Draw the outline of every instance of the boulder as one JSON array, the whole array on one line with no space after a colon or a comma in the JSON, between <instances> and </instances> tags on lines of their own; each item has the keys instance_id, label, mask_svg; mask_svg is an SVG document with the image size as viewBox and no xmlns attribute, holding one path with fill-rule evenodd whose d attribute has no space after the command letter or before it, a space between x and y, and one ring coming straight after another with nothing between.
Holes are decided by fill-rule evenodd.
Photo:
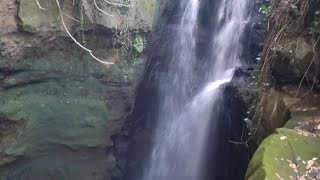
<instances>
[{"instance_id":1,"label":"boulder","mask_svg":"<svg viewBox=\"0 0 320 180\"><path fill-rule=\"evenodd\" d=\"M309 79L311 82L314 78L318 78L319 72L318 73L319 65L319 60L316 58L314 58L313 46L305 39L299 38L299 39L291 41L287 43L282 45L274 50L275 55L272 60L271 67L272 74L275 79L277 83L292 83L296 84L300 82L303 78L306 73L306 77L305 80Z\"/></svg>"},{"instance_id":2,"label":"boulder","mask_svg":"<svg viewBox=\"0 0 320 180\"><path fill-rule=\"evenodd\" d=\"M320 111L318 110L320 99L319 95L312 93L307 89L300 89L300 93L296 96L297 89L293 86L285 86L280 90L272 90L272 96L267 97L268 102L264 109L274 109L271 111L265 111L264 118L265 123L261 125L266 127L266 123L272 125L274 122L279 124L276 126L270 126L268 134L272 133L272 129L282 127L284 128L278 129L261 143L252 158L246 173L246 179L250 180L261 179L275 180L278 179L304 179L320 179L320 150ZM284 112L278 104L281 102L290 114L285 120L282 116L272 116L273 111L276 115L278 113L283 114ZM269 99L277 99L277 101L273 101ZM309 165L311 162L312 166Z\"/></svg>"},{"instance_id":3,"label":"boulder","mask_svg":"<svg viewBox=\"0 0 320 180\"><path fill-rule=\"evenodd\" d=\"M306 179L320 179L320 172L319 174L320 167L320 151L319 153L320 145L320 137L305 136L298 133L292 130L286 128L277 129L275 133L263 141L263 142L255 153L249 165L246 175L245 179L250 180L260 180L266 179L270 180L285 179L302 179L303 176L305 180Z\"/></svg>"}]
</instances>

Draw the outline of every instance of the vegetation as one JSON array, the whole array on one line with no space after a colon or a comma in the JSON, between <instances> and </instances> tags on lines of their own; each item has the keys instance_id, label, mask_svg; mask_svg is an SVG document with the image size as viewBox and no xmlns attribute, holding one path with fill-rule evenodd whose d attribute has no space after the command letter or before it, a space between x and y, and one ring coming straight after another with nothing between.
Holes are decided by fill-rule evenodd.
<instances>
[{"instance_id":1,"label":"vegetation","mask_svg":"<svg viewBox=\"0 0 320 180\"><path fill-rule=\"evenodd\" d=\"M318 116L320 112L316 109L311 111L312 107L319 107L319 100L316 99L318 92L315 86L319 86L319 67L320 61L319 56L320 44L319 46L320 34L320 2L316 0L274 0L268 5L261 6L260 12L266 15L266 37L263 46L263 50L259 57L259 61L249 81L241 91L248 101L248 116L245 121L249 130L244 134L249 134L249 138L240 144L252 145L250 147L259 147L252 159L248 169L246 179L295 179L300 180L320 178L319 154L313 151L319 144L319 133L320 128L319 121L314 117ZM287 124L295 124L293 127ZM283 127L285 129L276 129Z\"/></svg>"},{"instance_id":2,"label":"vegetation","mask_svg":"<svg viewBox=\"0 0 320 180\"><path fill-rule=\"evenodd\" d=\"M84 34L84 13L83 4L82 0L79 0L79 20L66 14L62 10L62 8L59 0L55 0L59 11L60 19L64 29L70 38L82 49L88 52L94 59L103 64L108 65L114 64L112 62L108 62L100 59L93 54L93 50L89 49L86 45ZM112 10L112 12L117 12L122 19L127 19L123 16L126 16L131 7L132 2L128 0L123 0L122 3L106 0L104 1ZM80 23L80 32L79 30L80 38L80 42L74 37L68 29L65 21L65 17L70 18ZM125 46L130 46L132 40L128 37L132 36L129 29L126 28L119 31L119 34L116 28L118 38L123 40L122 44ZM136 52L141 53L143 49L142 39L137 36L134 40L133 45ZM108 18L115 18L115 15L110 13L99 7L97 0L93 0L93 3L96 10L102 14L108 16ZM46 8L42 7L39 0L35 0L35 1L40 11L46 11ZM129 21L125 20L123 25L128 27ZM73 0L73 6L75 3Z\"/></svg>"}]
</instances>

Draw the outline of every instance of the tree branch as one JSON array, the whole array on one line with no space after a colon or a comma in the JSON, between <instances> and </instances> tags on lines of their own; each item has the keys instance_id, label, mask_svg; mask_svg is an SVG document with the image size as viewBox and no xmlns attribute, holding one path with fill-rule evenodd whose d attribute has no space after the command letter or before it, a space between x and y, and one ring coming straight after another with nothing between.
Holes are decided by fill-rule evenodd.
<instances>
[{"instance_id":1,"label":"tree branch","mask_svg":"<svg viewBox=\"0 0 320 180\"><path fill-rule=\"evenodd\" d=\"M130 5L127 5L118 3L114 3L107 0L103 0L110 5L119 6L126 7L130 7Z\"/></svg>"},{"instance_id":2,"label":"tree branch","mask_svg":"<svg viewBox=\"0 0 320 180\"><path fill-rule=\"evenodd\" d=\"M106 62L101 60L95 56L93 55L92 50L89 49L80 44L71 34L67 28L67 27L64 21L63 16L63 15L59 1L60 0L56 0L57 5L58 7L59 13L61 20L63 26L67 33L74 42L81 48L89 53L94 59L103 64L110 65L115 63L110 62Z\"/></svg>"},{"instance_id":3,"label":"tree branch","mask_svg":"<svg viewBox=\"0 0 320 180\"><path fill-rule=\"evenodd\" d=\"M96 8L101 12L108 16L114 17L113 16L113 15L106 12L100 8L98 6L96 2L96 0L93 1Z\"/></svg>"},{"instance_id":4,"label":"tree branch","mask_svg":"<svg viewBox=\"0 0 320 180\"><path fill-rule=\"evenodd\" d=\"M46 9L42 7L40 3L39 4L39 0L35 0L36 5L37 5L40 10L44 10L45 12Z\"/></svg>"}]
</instances>

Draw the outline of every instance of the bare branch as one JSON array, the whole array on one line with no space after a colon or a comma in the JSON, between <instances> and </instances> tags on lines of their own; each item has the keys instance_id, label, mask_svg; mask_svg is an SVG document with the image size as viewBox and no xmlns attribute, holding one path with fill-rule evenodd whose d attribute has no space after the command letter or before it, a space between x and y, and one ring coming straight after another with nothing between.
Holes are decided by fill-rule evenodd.
<instances>
[{"instance_id":1,"label":"bare branch","mask_svg":"<svg viewBox=\"0 0 320 180\"><path fill-rule=\"evenodd\" d=\"M93 1L95 6L98 10L106 15L113 17L113 15L106 12L100 8L98 6L96 2L96 0Z\"/></svg>"},{"instance_id":2,"label":"bare branch","mask_svg":"<svg viewBox=\"0 0 320 180\"><path fill-rule=\"evenodd\" d=\"M114 3L107 0L103 0L110 5L119 6L126 7L130 7L130 5L122 4L118 3Z\"/></svg>"},{"instance_id":3,"label":"bare branch","mask_svg":"<svg viewBox=\"0 0 320 180\"><path fill-rule=\"evenodd\" d=\"M42 7L40 3L39 4L39 0L35 0L35 2L40 10L44 10L45 12L46 9Z\"/></svg>"},{"instance_id":4,"label":"bare branch","mask_svg":"<svg viewBox=\"0 0 320 180\"><path fill-rule=\"evenodd\" d=\"M67 27L64 21L62 12L61 7L59 1L60 0L56 0L57 5L58 7L59 13L63 26L67 33L74 42L80 47L84 50L88 52L94 59L103 64L108 65L115 64L111 62L106 62L99 59L95 56L93 55L92 50L89 49L80 44L71 34L67 28Z\"/></svg>"},{"instance_id":5,"label":"bare branch","mask_svg":"<svg viewBox=\"0 0 320 180\"><path fill-rule=\"evenodd\" d=\"M73 17L62 12L61 12L63 15L77 22L81 22L79 20Z\"/></svg>"}]
</instances>

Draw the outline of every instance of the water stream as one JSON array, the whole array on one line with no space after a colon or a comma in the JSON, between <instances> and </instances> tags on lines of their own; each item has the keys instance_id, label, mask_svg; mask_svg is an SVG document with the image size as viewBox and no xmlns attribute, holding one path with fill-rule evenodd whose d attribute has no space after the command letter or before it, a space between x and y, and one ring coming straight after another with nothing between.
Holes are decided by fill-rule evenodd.
<instances>
[{"instance_id":1,"label":"water stream","mask_svg":"<svg viewBox=\"0 0 320 180\"><path fill-rule=\"evenodd\" d=\"M206 148L208 140L211 122L217 121L215 112L212 110L214 106L219 106L219 101L221 94L221 85L230 82L233 76L233 71L240 62L240 55L242 51L242 45L241 40L246 23L248 20L247 9L247 0L221 0L218 12L212 12L216 20L215 30L212 30L212 48L209 54L208 61L212 62L210 66L206 66L201 73L202 77L206 82L206 85L194 94L191 90L194 84L195 68L197 63L196 52L197 25L200 0L186 0L181 1L178 14L180 14L180 25L174 40L172 40L175 53L170 61L169 68L162 79L159 91L161 98L159 109L157 122L158 122L151 154L144 170L143 180L199 180L203 179L202 172L206 155Z\"/></svg>"}]
</instances>

